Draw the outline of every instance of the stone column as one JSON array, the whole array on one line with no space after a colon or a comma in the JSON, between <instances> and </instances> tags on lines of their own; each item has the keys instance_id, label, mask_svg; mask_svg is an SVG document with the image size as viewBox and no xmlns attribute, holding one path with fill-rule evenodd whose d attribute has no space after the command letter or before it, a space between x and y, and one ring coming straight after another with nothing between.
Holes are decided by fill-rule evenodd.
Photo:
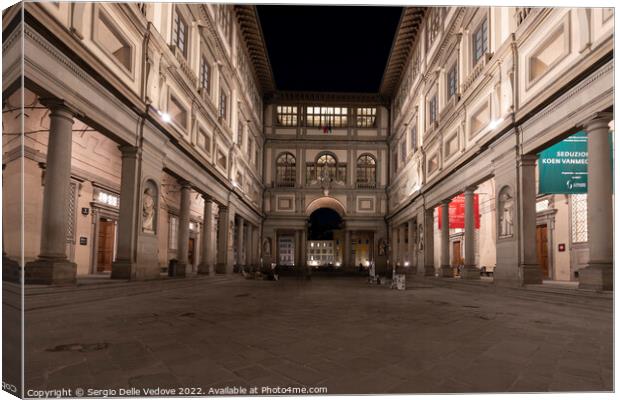
<instances>
[{"instance_id":1,"label":"stone column","mask_svg":"<svg viewBox=\"0 0 620 400\"><path fill-rule=\"evenodd\" d=\"M415 235L416 223L414 219L410 219L408 222L408 253L409 269L411 273L416 274L417 272L417 253L415 245Z\"/></svg>"},{"instance_id":2,"label":"stone column","mask_svg":"<svg viewBox=\"0 0 620 400\"><path fill-rule=\"evenodd\" d=\"M460 276L464 279L480 279L480 273L475 263L475 226L474 203L474 193L475 187L469 187L464 190L465 206L465 212L464 221L465 225L464 240L465 253L464 258L464 266Z\"/></svg>"},{"instance_id":3,"label":"stone column","mask_svg":"<svg viewBox=\"0 0 620 400\"><path fill-rule=\"evenodd\" d=\"M521 260L519 267L519 272L521 284L542 284L542 272L538 262L536 250L536 176L535 171L537 155L524 155L519 161L519 171L520 175L519 184L519 197L520 217L519 221L520 229L519 233L521 246L520 250Z\"/></svg>"},{"instance_id":4,"label":"stone column","mask_svg":"<svg viewBox=\"0 0 620 400\"><path fill-rule=\"evenodd\" d=\"M116 279L135 279L136 261L136 250L137 236L139 228L138 219L140 185L139 180L139 165L141 152L138 147L130 146L119 146L122 154L121 179L120 204L119 210L117 250L116 259L112 264L111 278Z\"/></svg>"},{"instance_id":5,"label":"stone column","mask_svg":"<svg viewBox=\"0 0 620 400\"><path fill-rule=\"evenodd\" d=\"M218 245L216 273L225 274L232 274L232 262L229 251L229 213L230 211L228 207L220 205L218 207L218 227L217 225L218 232L217 245Z\"/></svg>"},{"instance_id":6,"label":"stone column","mask_svg":"<svg viewBox=\"0 0 620 400\"><path fill-rule=\"evenodd\" d=\"M352 265L351 264L351 231L347 229L345 231L344 255L343 260L343 267L346 271L347 270L351 269Z\"/></svg>"},{"instance_id":7,"label":"stone column","mask_svg":"<svg viewBox=\"0 0 620 400\"><path fill-rule=\"evenodd\" d=\"M247 223L245 229L245 235L246 233L245 242L245 265L249 267L253 267L254 266L254 262L252 258L252 245L253 247L252 239L252 235L254 227L251 224Z\"/></svg>"},{"instance_id":8,"label":"stone column","mask_svg":"<svg viewBox=\"0 0 620 400\"><path fill-rule=\"evenodd\" d=\"M402 223L399 229L399 253L400 265L403 266L405 265L405 262L409 261L410 255L409 257L407 246L406 240L405 240L407 235L406 230L406 225Z\"/></svg>"},{"instance_id":9,"label":"stone column","mask_svg":"<svg viewBox=\"0 0 620 400\"><path fill-rule=\"evenodd\" d=\"M178 262L177 268L175 276L185 277L187 273L187 269L189 265L188 256L189 232L190 213L191 197L190 199L191 191L191 185L186 181L180 181L181 189L180 210L178 230L178 252L177 256Z\"/></svg>"},{"instance_id":10,"label":"stone column","mask_svg":"<svg viewBox=\"0 0 620 400\"><path fill-rule=\"evenodd\" d=\"M391 273L392 267L396 265L398 260L398 229L394 226L390 229L389 246L389 262L388 267L390 275Z\"/></svg>"},{"instance_id":11,"label":"stone column","mask_svg":"<svg viewBox=\"0 0 620 400\"><path fill-rule=\"evenodd\" d=\"M201 261L198 267L198 273L201 274L210 275L214 273L213 268L213 249L212 245L213 239L213 201L209 196L203 195L204 203L203 223L201 239L202 239L201 248Z\"/></svg>"},{"instance_id":12,"label":"stone column","mask_svg":"<svg viewBox=\"0 0 620 400\"><path fill-rule=\"evenodd\" d=\"M301 255L300 260L301 264L300 265L301 269L306 273L307 265L307 228L304 228L300 233L300 253Z\"/></svg>"},{"instance_id":13,"label":"stone column","mask_svg":"<svg viewBox=\"0 0 620 400\"><path fill-rule=\"evenodd\" d=\"M294 262L294 268L298 270L299 270L301 262L301 254L300 235L300 231L295 229L294 234L294 252L293 256Z\"/></svg>"},{"instance_id":14,"label":"stone column","mask_svg":"<svg viewBox=\"0 0 620 400\"><path fill-rule=\"evenodd\" d=\"M610 158L609 129L610 115L601 115L585 124L588 136L588 183L587 206L589 260L586 268L579 270L579 288L598 290L613 290L613 193L612 166Z\"/></svg>"},{"instance_id":15,"label":"stone column","mask_svg":"<svg viewBox=\"0 0 620 400\"><path fill-rule=\"evenodd\" d=\"M67 259L66 251L67 206L69 202L70 190L71 164L73 113L61 102L55 101L46 104L51 108L48 148L47 153L47 164L45 174L45 184L43 193L42 222L40 252L38 259L25 265L25 284L72 284L76 282L77 265Z\"/></svg>"},{"instance_id":16,"label":"stone column","mask_svg":"<svg viewBox=\"0 0 620 400\"><path fill-rule=\"evenodd\" d=\"M424 263L424 276L435 276L434 255L434 208L424 209L424 229L422 233L423 241Z\"/></svg>"},{"instance_id":17,"label":"stone column","mask_svg":"<svg viewBox=\"0 0 620 400\"><path fill-rule=\"evenodd\" d=\"M245 264L243 257L244 251L244 221L239 215L236 218L237 231L236 232L235 247L237 251L237 267L240 273L242 268Z\"/></svg>"},{"instance_id":18,"label":"stone column","mask_svg":"<svg viewBox=\"0 0 620 400\"><path fill-rule=\"evenodd\" d=\"M452 199L448 199L441 202L441 255L440 259L441 277L453 277L453 271L451 266L449 256L450 255L449 248L449 205Z\"/></svg>"}]
</instances>

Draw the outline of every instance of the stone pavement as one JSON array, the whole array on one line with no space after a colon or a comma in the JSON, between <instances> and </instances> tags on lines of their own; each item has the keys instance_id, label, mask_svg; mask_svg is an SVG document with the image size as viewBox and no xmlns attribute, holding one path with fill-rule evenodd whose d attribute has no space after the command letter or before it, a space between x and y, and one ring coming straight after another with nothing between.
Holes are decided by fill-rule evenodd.
<instances>
[{"instance_id":1,"label":"stone pavement","mask_svg":"<svg viewBox=\"0 0 620 400\"><path fill-rule=\"evenodd\" d=\"M565 302L570 296L555 293L541 294L524 290L486 291L472 285L456 288L417 283L411 290L397 291L378 286L368 286L363 278L314 278L311 282L288 278L276 282L233 279L196 281L190 286L171 285L165 289L80 302L81 293L76 290L73 305L62 302L26 311L26 389L200 387L205 394L211 388L268 386L326 387L329 394L572 391L613 391L612 299L594 297Z\"/></svg>"}]
</instances>

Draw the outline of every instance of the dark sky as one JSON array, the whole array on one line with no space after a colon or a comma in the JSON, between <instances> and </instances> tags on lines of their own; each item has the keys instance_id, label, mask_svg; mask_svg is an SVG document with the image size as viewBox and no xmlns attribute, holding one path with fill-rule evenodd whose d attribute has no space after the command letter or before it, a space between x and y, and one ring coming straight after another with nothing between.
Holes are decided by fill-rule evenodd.
<instances>
[{"instance_id":1,"label":"dark sky","mask_svg":"<svg viewBox=\"0 0 620 400\"><path fill-rule=\"evenodd\" d=\"M278 90L332 91L345 92L378 92L382 77L403 7L355 6L257 6L258 12Z\"/></svg>"}]
</instances>

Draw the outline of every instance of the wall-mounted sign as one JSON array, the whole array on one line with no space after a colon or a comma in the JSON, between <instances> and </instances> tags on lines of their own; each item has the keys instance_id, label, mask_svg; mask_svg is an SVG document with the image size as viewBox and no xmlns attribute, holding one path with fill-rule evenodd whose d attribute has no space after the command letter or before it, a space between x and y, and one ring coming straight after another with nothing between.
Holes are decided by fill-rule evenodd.
<instances>
[{"instance_id":1,"label":"wall-mounted sign","mask_svg":"<svg viewBox=\"0 0 620 400\"><path fill-rule=\"evenodd\" d=\"M81 213L84 215L88 215L89 213L89 208L85 207L84 206L81 210Z\"/></svg>"},{"instance_id":2,"label":"wall-mounted sign","mask_svg":"<svg viewBox=\"0 0 620 400\"><path fill-rule=\"evenodd\" d=\"M464 229L465 225L464 221L465 215L465 197L463 193L455 197L454 197L449 205L449 229L459 228ZM474 193L474 222L476 230L480 228L479 195ZM442 223L442 219L441 206L437 207L438 217L438 229L441 229Z\"/></svg>"},{"instance_id":3,"label":"wall-mounted sign","mask_svg":"<svg viewBox=\"0 0 620 400\"><path fill-rule=\"evenodd\" d=\"M79 244L82 245L87 245L87 237L80 237L79 240Z\"/></svg>"},{"instance_id":4,"label":"wall-mounted sign","mask_svg":"<svg viewBox=\"0 0 620 400\"><path fill-rule=\"evenodd\" d=\"M560 243L559 245L558 243L558 251L560 252L564 252L565 250L565 245L564 243Z\"/></svg>"},{"instance_id":5,"label":"wall-mounted sign","mask_svg":"<svg viewBox=\"0 0 620 400\"><path fill-rule=\"evenodd\" d=\"M585 131L581 131L546 149L539 154L538 164L539 174L539 194L568 194L587 193L588 174L587 173L588 159L587 134Z\"/></svg>"}]
</instances>

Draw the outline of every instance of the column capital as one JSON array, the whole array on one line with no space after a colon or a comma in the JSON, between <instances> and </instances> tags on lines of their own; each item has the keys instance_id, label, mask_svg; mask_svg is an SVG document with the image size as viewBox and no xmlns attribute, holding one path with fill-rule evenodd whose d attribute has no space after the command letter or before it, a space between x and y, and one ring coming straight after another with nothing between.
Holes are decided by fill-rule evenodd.
<instances>
[{"instance_id":1,"label":"column capital","mask_svg":"<svg viewBox=\"0 0 620 400\"><path fill-rule=\"evenodd\" d=\"M191 183L188 181L183 179L179 179L178 182L178 183L181 187L182 191L184 189L191 189L192 187Z\"/></svg>"},{"instance_id":2,"label":"column capital","mask_svg":"<svg viewBox=\"0 0 620 400\"><path fill-rule=\"evenodd\" d=\"M518 165L521 166L531 166L535 165L536 162L538 158L539 157L535 154L523 154L525 155L521 155L518 159Z\"/></svg>"},{"instance_id":3,"label":"column capital","mask_svg":"<svg viewBox=\"0 0 620 400\"><path fill-rule=\"evenodd\" d=\"M473 194L477 188L477 185L472 185L465 187L465 188L463 193L466 194L470 193Z\"/></svg>"},{"instance_id":4,"label":"column capital","mask_svg":"<svg viewBox=\"0 0 620 400\"><path fill-rule=\"evenodd\" d=\"M441 201L441 204L444 205L449 205L452 201L452 199L445 199Z\"/></svg>"},{"instance_id":5,"label":"column capital","mask_svg":"<svg viewBox=\"0 0 620 400\"><path fill-rule=\"evenodd\" d=\"M41 98L40 101L41 104L50 109L51 112L57 114L69 114L72 119L76 113L77 114L76 110L66 104L63 100L56 98Z\"/></svg>"},{"instance_id":6,"label":"column capital","mask_svg":"<svg viewBox=\"0 0 620 400\"><path fill-rule=\"evenodd\" d=\"M205 202L206 204L207 202L211 203L213 202L213 198L210 195L206 194L202 194L201 196Z\"/></svg>"},{"instance_id":7,"label":"column capital","mask_svg":"<svg viewBox=\"0 0 620 400\"><path fill-rule=\"evenodd\" d=\"M141 154L141 149L138 147L130 145L119 145L118 147L122 154L122 157L135 157L140 154Z\"/></svg>"},{"instance_id":8,"label":"column capital","mask_svg":"<svg viewBox=\"0 0 620 400\"><path fill-rule=\"evenodd\" d=\"M597 113L590 117L582 123L583 126L587 131L599 129L605 129L609 130L609 124L613 118L613 114L608 112L601 112Z\"/></svg>"}]
</instances>

